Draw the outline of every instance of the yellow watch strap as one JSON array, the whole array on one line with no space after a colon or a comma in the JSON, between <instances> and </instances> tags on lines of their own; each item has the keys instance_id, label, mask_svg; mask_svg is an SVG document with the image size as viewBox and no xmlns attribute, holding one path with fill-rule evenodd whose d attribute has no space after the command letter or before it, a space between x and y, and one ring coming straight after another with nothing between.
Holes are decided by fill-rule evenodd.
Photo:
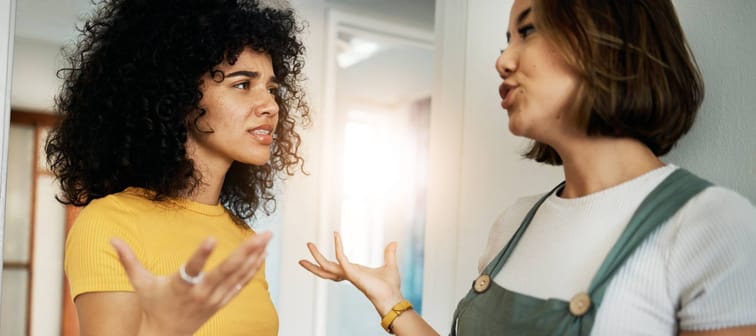
<instances>
[{"instance_id":1,"label":"yellow watch strap","mask_svg":"<svg viewBox=\"0 0 756 336\"><path fill-rule=\"evenodd\" d=\"M391 310L383 317L381 321L381 325L388 333L393 334L391 330L391 326L395 319L404 312L408 310L413 308L410 302L406 300L402 300L391 308Z\"/></svg>"}]
</instances>

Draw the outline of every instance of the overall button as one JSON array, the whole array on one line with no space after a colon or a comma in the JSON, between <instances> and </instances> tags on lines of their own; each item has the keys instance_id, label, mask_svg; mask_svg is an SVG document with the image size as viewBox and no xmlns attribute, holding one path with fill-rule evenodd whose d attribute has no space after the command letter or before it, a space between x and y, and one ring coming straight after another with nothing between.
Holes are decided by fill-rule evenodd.
<instances>
[{"instance_id":1,"label":"overall button","mask_svg":"<svg viewBox=\"0 0 756 336\"><path fill-rule=\"evenodd\" d=\"M569 310L571 314L577 317L584 315L591 307L591 299L587 293L579 293L572 298L569 304Z\"/></svg>"},{"instance_id":2,"label":"overall button","mask_svg":"<svg viewBox=\"0 0 756 336\"><path fill-rule=\"evenodd\" d=\"M481 274L473 283L473 288L475 292L480 294L484 292L489 288L491 284L491 280L490 276L486 274Z\"/></svg>"}]
</instances>

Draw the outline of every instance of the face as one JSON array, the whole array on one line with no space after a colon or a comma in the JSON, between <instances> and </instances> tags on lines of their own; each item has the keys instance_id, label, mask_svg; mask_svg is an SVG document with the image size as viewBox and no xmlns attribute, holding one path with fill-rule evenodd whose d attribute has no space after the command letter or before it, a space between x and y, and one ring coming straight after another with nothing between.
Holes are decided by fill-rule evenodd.
<instances>
[{"instance_id":1,"label":"face","mask_svg":"<svg viewBox=\"0 0 756 336\"><path fill-rule=\"evenodd\" d=\"M507 34L508 46L497 59L496 68L503 81L499 89L502 100L501 105L509 114L509 129L513 134L530 138L551 145L565 132L573 132L574 126L567 117L577 92L578 76L566 63L555 47L538 31L538 27L534 26L534 15L531 0L516 0L511 11Z\"/></svg>"},{"instance_id":2,"label":"face","mask_svg":"<svg viewBox=\"0 0 756 336\"><path fill-rule=\"evenodd\" d=\"M206 110L206 114L198 119L196 128L190 125L187 146L190 157L197 163L211 169L220 169L223 175L233 161L256 165L264 165L269 159L271 146L278 119L279 108L275 100L279 86L275 77L270 56L245 48L234 64L222 63L213 69L221 71L223 75L216 72L215 78L209 74L205 75L201 89L203 97L198 105Z\"/></svg>"}]
</instances>

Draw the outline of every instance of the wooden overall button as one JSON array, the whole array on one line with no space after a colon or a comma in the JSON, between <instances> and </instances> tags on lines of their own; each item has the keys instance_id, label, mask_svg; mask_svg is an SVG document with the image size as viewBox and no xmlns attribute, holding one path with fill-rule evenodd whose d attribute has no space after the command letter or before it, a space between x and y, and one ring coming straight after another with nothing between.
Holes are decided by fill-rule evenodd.
<instances>
[{"instance_id":1,"label":"wooden overall button","mask_svg":"<svg viewBox=\"0 0 756 336\"><path fill-rule=\"evenodd\" d=\"M569 304L569 309L571 314L578 317L583 315L587 313L591 306L591 299L587 293L579 293L572 298Z\"/></svg>"},{"instance_id":2,"label":"wooden overall button","mask_svg":"<svg viewBox=\"0 0 756 336\"><path fill-rule=\"evenodd\" d=\"M486 274L481 274L473 283L473 288L476 293L482 293L486 291L490 286L491 284L491 280L490 276Z\"/></svg>"}]
</instances>

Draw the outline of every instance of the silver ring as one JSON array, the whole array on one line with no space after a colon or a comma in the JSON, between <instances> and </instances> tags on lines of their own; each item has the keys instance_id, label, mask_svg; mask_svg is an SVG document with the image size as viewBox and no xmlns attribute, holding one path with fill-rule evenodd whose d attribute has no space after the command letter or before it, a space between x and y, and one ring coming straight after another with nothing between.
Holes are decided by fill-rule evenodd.
<instances>
[{"instance_id":1,"label":"silver ring","mask_svg":"<svg viewBox=\"0 0 756 336\"><path fill-rule=\"evenodd\" d=\"M192 276L188 275L185 268L186 264L184 264L180 267L179 272L180 278L185 282L191 285L195 285L200 283L203 277L203 272L199 272L196 276Z\"/></svg>"}]
</instances>

